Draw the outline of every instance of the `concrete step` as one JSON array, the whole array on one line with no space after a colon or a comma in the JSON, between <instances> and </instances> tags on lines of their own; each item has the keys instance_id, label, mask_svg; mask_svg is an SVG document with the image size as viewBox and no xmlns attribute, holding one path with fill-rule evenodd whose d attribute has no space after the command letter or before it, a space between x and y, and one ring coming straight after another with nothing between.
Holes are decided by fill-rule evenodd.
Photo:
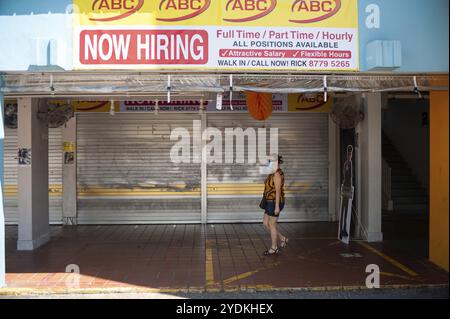
<instances>
[{"instance_id":1,"label":"concrete step","mask_svg":"<svg viewBox=\"0 0 450 319\"><path fill-rule=\"evenodd\" d=\"M389 158L393 156L401 156L401 154L393 150L388 149L384 148L382 148L382 156L386 158Z\"/></svg>"},{"instance_id":2,"label":"concrete step","mask_svg":"<svg viewBox=\"0 0 450 319\"><path fill-rule=\"evenodd\" d=\"M423 212L427 212L429 208L429 205L427 204L396 204L394 201L394 211L405 211L418 212L422 211Z\"/></svg>"},{"instance_id":3,"label":"concrete step","mask_svg":"<svg viewBox=\"0 0 450 319\"><path fill-rule=\"evenodd\" d=\"M417 182L416 178L414 176L410 175L395 175L393 174L391 178L391 180L393 183L396 182Z\"/></svg>"},{"instance_id":4,"label":"concrete step","mask_svg":"<svg viewBox=\"0 0 450 319\"><path fill-rule=\"evenodd\" d=\"M400 167L408 167L407 163L405 162L401 159L393 159L385 158L386 161L391 168L393 168L393 166Z\"/></svg>"},{"instance_id":5,"label":"concrete step","mask_svg":"<svg viewBox=\"0 0 450 319\"><path fill-rule=\"evenodd\" d=\"M392 183L392 196L394 212L404 212L408 214L422 215L428 213L428 195L422 188L415 176L397 149L383 133L382 144L382 151L383 157L392 169L391 181Z\"/></svg>"},{"instance_id":6,"label":"concrete step","mask_svg":"<svg viewBox=\"0 0 450 319\"><path fill-rule=\"evenodd\" d=\"M422 197L416 196L418 197L393 197L394 206L398 205L409 204L428 204L428 198L426 197Z\"/></svg>"},{"instance_id":7,"label":"concrete step","mask_svg":"<svg viewBox=\"0 0 450 319\"><path fill-rule=\"evenodd\" d=\"M382 151L387 153L391 153L400 154L398 150L394 147L389 145L382 145Z\"/></svg>"},{"instance_id":8,"label":"concrete step","mask_svg":"<svg viewBox=\"0 0 450 319\"><path fill-rule=\"evenodd\" d=\"M396 166L395 168L409 168L408 164L405 161L401 160L397 160L393 159L385 158L386 161L391 168L392 169L394 169L393 165L394 166Z\"/></svg>"},{"instance_id":9,"label":"concrete step","mask_svg":"<svg viewBox=\"0 0 450 319\"><path fill-rule=\"evenodd\" d=\"M401 169L392 169L391 173L393 177L394 176L409 176L413 175L410 169L408 168L403 168Z\"/></svg>"},{"instance_id":10,"label":"concrete step","mask_svg":"<svg viewBox=\"0 0 450 319\"><path fill-rule=\"evenodd\" d=\"M392 156L396 155L397 156L401 156L401 155L396 149L387 147L382 147L382 155L385 156Z\"/></svg>"},{"instance_id":11,"label":"concrete step","mask_svg":"<svg viewBox=\"0 0 450 319\"><path fill-rule=\"evenodd\" d=\"M393 149L386 148L382 148L382 155L388 158L392 156L398 156L402 157L400 153L397 151Z\"/></svg>"},{"instance_id":12,"label":"concrete step","mask_svg":"<svg viewBox=\"0 0 450 319\"><path fill-rule=\"evenodd\" d=\"M425 226L426 228L428 217L428 212L422 211L400 211L396 210L398 211L394 211L386 213L382 215L383 221L386 222L386 221L404 223L405 219L409 222L414 221L419 223Z\"/></svg>"},{"instance_id":13,"label":"concrete step","mask_svg":"<svg viewBox=\"0 0 450 319\"><path fill-rule=\"evenodd\" d=\"M397 210L390 212L388 212L388 214L393 215L407 215L419 217L419 218L424 220L425 222L428 216L427 212L420 211L416 210L403 210L397 209Z\"/></svg>"},{"instance_id":14,"label":"concrete step","mask_svg":"<svg viewBox=\"0 0 450 319\"><path fill-rule=\"evenodd\" d=\"M383 138L382 141L382 145L391 146L392 148L393 144L387 139Z\"/></svg>"},{"instance_id":15,"label":"concrete step","mask_svg":"<svg viewBox=\"0 0 450 319\"><path fill-rule=\"evenodd\" d=\"M393 182L392 185L392 189L421 189L421 185L420 185L416 182Z\"/></svg>"},{"instance_id":16,"label":"concrete step","mask_svg":"<svg viewBox=\"0 0 450 319\"><path fill-rule=\"evenodd\" d=\"M408 216L409 217L416 217L413 219L420 220L426 223L428 216L427 212L418 210L396 210L394 211L383 211L382 215L384 219L385 218L396 219Z\"/></svg>"},{"instance_id":17,"label":"concrete step","mask_svg":"<svg viewBox=\"0 0 450 319\"><path fill-rule=\"evenodd\" d=\"M419 196L426 197L428 196L425 190L419 188L417 189L393 189L391 193L392 197L410 197Z\"/></svg>"},{"instance_id":18,"label":"concrete step","mask_svg":"<svg viewBox=\"0 0 450 319\"><path fill-rule=\"evenodd\" d=\"M392 165L399 164L403 165L401 166L406 166L407 168L407 163L401 159L395 159L385 158L386 162L392 167Z\"/></svg>"},{"instance_id":19,"label":"concrete step","mask_svg":"<svg viewBox=\"0 0 450 319\"><path fill-rule=\"evenodd\" d=\"M399 169L403 169L408 168L408 167L406 163L396 162L390 163L388 162L392 170L396 169L395 170Z\"/></svg>"}]
</instances>

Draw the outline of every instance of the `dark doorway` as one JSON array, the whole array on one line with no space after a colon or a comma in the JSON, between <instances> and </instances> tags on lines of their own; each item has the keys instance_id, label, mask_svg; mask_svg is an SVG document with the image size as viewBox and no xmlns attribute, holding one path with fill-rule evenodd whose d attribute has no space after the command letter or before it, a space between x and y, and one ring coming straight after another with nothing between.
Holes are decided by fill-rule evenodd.
<instances>
[{"instance_id":1,"label":"dark doorway","mask_svg":"<svg viewBox=\"0 0 450 319\"><path fill-rule=\"evenodd\" d=\"M383 156L383 175L390 171L390 206L384 200L383 207L383 235L385 239L397 241L412 252L423 258L428 258L429 226L429 122L429 100L427 95L420 96L413 94L406 95L396 94L391 94L384 105L383 114L382 152ZM384 195L387 189L382 189Z\"/></svg>"}]
</instances>

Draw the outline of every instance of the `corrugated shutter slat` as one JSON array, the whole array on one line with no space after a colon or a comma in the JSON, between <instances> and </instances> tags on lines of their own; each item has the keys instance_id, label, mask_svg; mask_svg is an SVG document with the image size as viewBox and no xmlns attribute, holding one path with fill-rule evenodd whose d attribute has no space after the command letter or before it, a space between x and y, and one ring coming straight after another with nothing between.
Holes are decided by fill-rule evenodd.
<instances>
[{"instance_id":1,"label":"corrugated shutter slat","mask_svg":"<svg viewBox=\"0 0 450 319\"><path fill-rule=\"evenodd\" d=\"M269 140L269 128L278 128L279 140L279 152L283 157L284 163L282 167L285 174L286 205L281 217L282 221L328 221L328 114L313 113L289 114L274 114L265 122L254 121L248 114L222 114L208 114L208 126L221 129L239 127L267 128L266 140ZM260 164L247 164L235 165L214 163L208 166L208 222L261 221L263 212L259 207L266 175L260 173ZM270 148L266 145L267 154Z\"/></svg>"},{"instance_id":2,"label":"corrugated shutter slat","mask_svg":"<svg viewBox=\"0 0 450 319\"><path fill-rule=\"evenodd\" d=\"M79 224L161 223L201 222L200 193L200 164L174 164L170 159L170 150L176 142L170 140L171 130L180 127L188 129L192 135L193 120L200 120L199 115L187 114L117 114L113 116L108 114L80 113L78 117L77 146L78 216Z\"/></svg>"}]
</instances>

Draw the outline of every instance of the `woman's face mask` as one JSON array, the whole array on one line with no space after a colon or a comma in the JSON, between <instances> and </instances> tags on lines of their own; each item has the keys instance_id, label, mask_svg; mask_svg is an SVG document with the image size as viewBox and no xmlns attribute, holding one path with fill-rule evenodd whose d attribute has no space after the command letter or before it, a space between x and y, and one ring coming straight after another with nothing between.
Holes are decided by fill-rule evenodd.
<instances>
[{"instance_id":1,"label":"woman's face mask","mask_svg":"<svg viewBox=\"0 0 450 319\"><path fill-rule=\"evenodd\" d=\"M267 167L271 172L274 171L275 165L275 163L271 160L269 160L267 166Z\"/></svg>"}]
</instances>

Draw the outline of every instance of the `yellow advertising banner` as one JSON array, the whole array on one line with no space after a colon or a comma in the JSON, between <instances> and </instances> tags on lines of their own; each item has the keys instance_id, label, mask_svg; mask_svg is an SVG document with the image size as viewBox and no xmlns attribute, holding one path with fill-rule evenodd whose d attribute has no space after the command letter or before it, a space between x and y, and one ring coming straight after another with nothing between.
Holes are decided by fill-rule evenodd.
<instances>
[{"instance_id":1,"label":"yellow advertising banner","mask_svg":"<svg viewBox=\"0 0 450 319\"><path fill-rule=\"evenodd\" d=\"M75 143L73 142L63 142L63 151L66 152L74 152L75 150Z\"/></svg>"},{"instance_id":2,"label":"yellow advertising banner","mask_svg":"<svg viewBox=\"0 0 450 319\"><path fill-rule=\"evenodd\" d=\"M78 25L141 26L145 25L154 26L238 26L245 27L253 26L260 27L316 27L339 28L358 28L357 9L357 0L222 0L74 0L75 9L74 22Z\"/></svg>"},{"instance_id":3,"label":"yellow advertising banner","mask_svg":"<svg viewBox=\"0 0 450 319\"><path fill-rule=\"evenodd\" d=\"M78 113L89 112L106 113L111 111L111 101L79 101L73 100L69 102L72 105L73 111ZM61 100L55 99L57 100L49 100L48 103L53 104L59 105L67 103L67 101ZM114 102L114 111L117 112L120 110L118 102Z\"/></svg>"},{"instance_id":4,"label":"yellow advertising banner","mask_svg":"<svg viewBox=\"0 0 450 319\"><path fill-rule=\"evenodd\" d=\"M111 111L111 102L109 101L72 101L72 104L74 112L102 112L102 113ZM119 111L119 108L116 102L114 108L115 112Z\"/></svg>"},{"instance_id":5,"label":"yellow advertising banner","mask_svg":"<svg viewBox=\"0 0 450 319\"><path fill-rule=\"evenodd\" d=\"M74 0L74 68L79 69L182 69L257 70L359 70L358 33L358 15L357 0Z\"/></svg>"},{"instance_id":6,"label":"yellow advertising banner","mask_svg":"<svg viewBox=\"0 0 450 319\"><path fill-rule=\"evenodd\" d=\"M288 112L317 112L326 113L330 112L333 105L333 101L332 97L329 97L326 102L323 94L288 94Z\"/></svg>"}]
</instances>

